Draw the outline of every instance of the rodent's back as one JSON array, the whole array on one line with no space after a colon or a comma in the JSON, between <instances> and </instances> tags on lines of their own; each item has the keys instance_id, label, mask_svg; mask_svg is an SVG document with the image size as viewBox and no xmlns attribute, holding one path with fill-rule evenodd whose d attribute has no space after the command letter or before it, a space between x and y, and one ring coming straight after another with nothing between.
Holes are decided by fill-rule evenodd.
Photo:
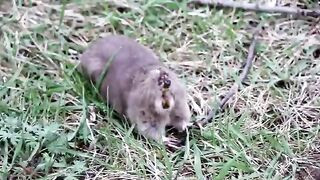
<instances>
[{"instance_id":1,"label":"rodent's back","mask_svg":"<svg viewBox=\"0 0 320 180\"><path fill-rule=\"evenodd\" d=\"M80 58L82 70L95 82L99 79L99 77L108 61L112 60L104 80L101 87L101 95L108 98L109 103L120 113L124 113L127 105L126 100L128 94L131 88L132 77L144 67L150 65L159 65L160 63L157 57L150 49L143 46L134 40L122 35L109 35L94 42L83 54Z\"/></svg>"},{"instance_id":2,"label":"rodent's back","mask_svg":"<svg viewBox=\"0 0 320 180\"><path fill-rule=\"evenodd\" d=\"M103 70L104 66L112 57L114 55L113 61L109 69L109 72L118 71L128 70L140 67L144 65L153 64L157 64L158 60L157 56L148 48L144 47L134 40L122 35L111 35L104 37L97 40L90 45L86 51L82 54L80 58L81 64L85 66L85 69L89 72L99 71L100 72ZM93 61L94 57L96 59Z\"/></svg>"}]
</instances>

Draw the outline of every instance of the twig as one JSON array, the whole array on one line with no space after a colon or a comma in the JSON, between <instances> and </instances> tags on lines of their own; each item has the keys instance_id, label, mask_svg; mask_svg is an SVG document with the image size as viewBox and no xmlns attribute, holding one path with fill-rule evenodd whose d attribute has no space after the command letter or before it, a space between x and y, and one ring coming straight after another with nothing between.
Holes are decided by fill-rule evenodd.
<instances>
[{"instance_id":1,"label":"twig","mask_svg":"<svg viewBox=\"0 0 320 180\"><path fill-rule=\"evenodd\" d=\"M312 9L314 10L308 9L304 9L292 7L276 6L271 6L266 4L262 5L258 3L237 2L236 2L232 0L191 0L190 3L204 5L214 6L221 7L238 8L240 9L260 12L277 13L288 14L306 16L316 17L320 17L320 9Z\"/></svg>"},{"instance_id":2,"label":"twig","mask_svg":"<svg viewBox=\"0 0 320 180\"><path fill-rule=\"evenodd\" d=\"M239 85L237 82L235 82L228 92L220 102L219 104L219 108L217 109L213 109L206 118L203 119L195 122L195 125L201 128L202 127L206 124L210 122L214 117L217 113L217 112L221 110L229 99L238 91ZM246 64L244 68L242 73L240 75L240 83L243 83L245 79L246 79L252 65L254 57L256 52L255 50L257 42L257 37L260 31L260 30L259 26L255 31L253 35L253 38L248 51L248 55L246 60Z\"/></svg>"}]
</instances>

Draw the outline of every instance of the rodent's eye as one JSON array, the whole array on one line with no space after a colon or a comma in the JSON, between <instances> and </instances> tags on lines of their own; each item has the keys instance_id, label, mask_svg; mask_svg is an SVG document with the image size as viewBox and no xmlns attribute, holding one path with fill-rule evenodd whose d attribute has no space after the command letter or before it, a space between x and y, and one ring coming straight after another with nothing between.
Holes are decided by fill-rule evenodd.
<instances>
[{"instance_id":1,"label":"rodent's eye","mask_svg":"<svg viewBox=\"0 0 320 180\"><path fill-rule=\"evenodd\" d=\"M175 120L180 120L182 118L180 116L176 115L174 117Z\"/></svg>"},{"instance_id":2,"label":"rodent's eye","mask_svg":"<svg viewBox=\"0 0 320 180\"><path fill-rule=\"evenodd\" d=\"M145 111L142 111L140 112L142 116L145 116Z\"/></svg>"}]
</instances>

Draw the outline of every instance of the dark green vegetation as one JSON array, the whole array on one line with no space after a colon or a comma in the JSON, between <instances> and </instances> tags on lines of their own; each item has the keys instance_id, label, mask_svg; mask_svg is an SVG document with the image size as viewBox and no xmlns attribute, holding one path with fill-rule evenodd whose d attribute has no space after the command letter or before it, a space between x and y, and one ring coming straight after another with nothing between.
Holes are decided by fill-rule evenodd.
<instances>
[{"instance_id":1,"label":"dark green vegetation","mask_svg":"<svg viewBox=\"0 0 320 180\"><path fill-rule=\"evenodd\" d=\"M112 6L106 1L69 0L64 3L46 0L18 0L13 6L5 1L0 1L0 24L1 32L0 55L0 169L1 179L12 177L53 179L57 177L80 178L119 178L138 179L142 178L171 179L177 176L182 179L188 178L241 179L290 179L294 177L304 177L313 172L320 166L320 140L319 136L320 102L320 26L315 19L295 19L277 15L221 9L216 10L205 7L189 8L185 2L174 2L170 0L143 0L138 3L128 3L129 9ZM94 89L76 72L73 64L76 58L91 41L106 33L118 33L127 35L152 48L168 66L175 70L187 85L190 95L190 104L194 110L193 121L206 115L213 106L216 98L225 94L238 78L239 70L246 57L253 27L257 23L264 23L264 29L258 49L258 55L246 82L226 106L226 110L202 130L190 130L186 143L182 149L172 152L153 142L146 142L143 137L136 136L129 125L112 118L107 108L95 93ZM301 2L307 7L312 7L311 1ZM115 1L124 4L131 0Z\"/></svg>"}]
</instances>

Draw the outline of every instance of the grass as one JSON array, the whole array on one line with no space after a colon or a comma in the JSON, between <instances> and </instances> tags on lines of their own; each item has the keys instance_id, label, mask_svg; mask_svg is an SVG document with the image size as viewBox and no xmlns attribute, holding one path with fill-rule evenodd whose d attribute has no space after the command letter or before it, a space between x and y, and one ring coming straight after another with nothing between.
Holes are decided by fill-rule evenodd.
<instances>
[{"instance_id":1,"label":"grass","mask_svg":"<svg viewBox=\"0 0 320 180\"><path fill-rule=\"evenodd\" d=\"M57 1L41 0L18 0L11 6L8 1L0 1L0 25L1 30L0 59L0 173L1 179L13 178L34 179L104 179L175 179L266 179L289 179L300 178L304 179L319 172L320 152L319 124L320 114L320 72L319 53L320 43L319 24L313 19L298 19L270 14L238 11L227 9L210 9L206 7L189 8L185 2L145 0L127 4L132 9L118 8L103 0L88 1L82 0ZM90 42L108 33L126 34L154 50L165 64L176 71L187 86L193 113L193 120L197 120L205 116L214 105L216 99L225 94L238 78L239 70L243 65L254 27L252 24L263 23L264 29L258 49L258 55L246 82L226 106L225 112L216 117L213 122L200 131L193 129L188 132L185 146L176 151L167 150L161 145L136 135L131 126L116 119L87 82L76 70L73 64ZM312 1L299 1L300 6L313 7ZM288 3L294 5L293 1L283 0L283 4Z\"/></svg>"}]
</instances>

